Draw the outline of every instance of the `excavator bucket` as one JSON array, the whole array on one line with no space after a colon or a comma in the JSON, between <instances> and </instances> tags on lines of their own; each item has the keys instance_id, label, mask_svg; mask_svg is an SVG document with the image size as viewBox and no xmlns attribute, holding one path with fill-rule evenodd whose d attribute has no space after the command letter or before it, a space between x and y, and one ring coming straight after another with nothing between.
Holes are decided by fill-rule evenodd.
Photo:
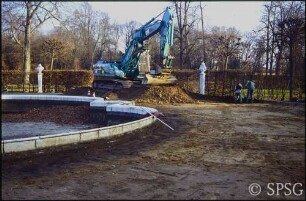
<instances>
[{"instance_id":1,"label":"excavator bucket","mask_svg":"<svg viewBox=\"0 0 306 201\"><path fill-rule=\"evenodd\" d=\"M146 74L146 84L151 85L172 85L176 83L177 82L177 78L174 75L165 73L163 74L158 75Z\"/></svg>"},{"instance_id":2,"label":"excavator bucket","mask_svg":"<svg viewBox=\"0 0 306 201\"><path fill-rule=\"evenodd\" d=\"M151 69L151 63L150 59L151 57L149 51L150 50L146 50L140 55L139 60L139 66L138 64L140 74L144 77L143 78L142 84L155 85L169 85L174 84L177 82L177 78L172 74L172 72L171 68L167 69L157 68Z\"/></svg>"}]
</instances>

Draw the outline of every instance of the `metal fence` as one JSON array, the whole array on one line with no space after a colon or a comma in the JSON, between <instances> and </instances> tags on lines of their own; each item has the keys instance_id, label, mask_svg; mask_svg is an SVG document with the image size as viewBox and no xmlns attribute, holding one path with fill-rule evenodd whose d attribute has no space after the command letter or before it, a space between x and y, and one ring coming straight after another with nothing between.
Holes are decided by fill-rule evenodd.
<instances>
[{"instance_id":1,"label":"metal fence","mask_svg":"<svg viewBox=\"0 0 306 201\"><path fill-rule=\"evenodd\" d=\"M252 76L245 72L239 71L217 71L213 72L207 72L205 79L205 95L210 96L228 97L234 95L235 87L240 82L243 86L242 95L246 95L246 84L249 79L255 80L255 85L254 98L258 100L289 100L289 76L283 75L267 75L257 74ZM195 93L199 93L199 71L189 71L176 71L175 73L179 81L180 86L188 91ZM305 101L305 75L293 76L293 99Z\"/></svg>"}]
</instances>

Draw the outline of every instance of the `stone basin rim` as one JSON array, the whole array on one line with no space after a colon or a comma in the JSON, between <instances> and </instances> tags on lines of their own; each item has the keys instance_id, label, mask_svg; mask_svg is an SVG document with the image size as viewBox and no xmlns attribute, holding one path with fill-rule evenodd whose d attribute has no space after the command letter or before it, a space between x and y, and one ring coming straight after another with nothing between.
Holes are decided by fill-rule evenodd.
<instances>
[{"instance_id":1,"label":"stone basin rim","mask_svg":"<svg viewBox=\"0 0 306 201\"><path fill-rule=\"evenodd\" d=\"M142 106L135 106L135 101L128 101L114 100L106 101L102 98L98 97L74 96L61 95L31 94L1 94L2 100L18 100L55 101L63 101L82 102L82 103L86 102L90 104L90 108L104 108L107 112L116 113L134 114L141 115L141 119L125 123L109 126L90 129L84 130L60 133L41 136L36 136L32 137L1 140L1 153L18 152L31 150L60 145L76 143L94 140L104 138L109 138L113 136L120 135L145 127L150 125L158 119L153 114L159 113L156 109Z\"/></svg>"}]
</instances>

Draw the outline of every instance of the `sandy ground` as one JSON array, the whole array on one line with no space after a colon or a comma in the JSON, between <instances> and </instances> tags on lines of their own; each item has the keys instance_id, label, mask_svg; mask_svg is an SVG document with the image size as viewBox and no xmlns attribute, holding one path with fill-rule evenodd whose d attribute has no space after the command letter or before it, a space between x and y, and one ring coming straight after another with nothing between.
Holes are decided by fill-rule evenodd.
<instances>
[{"instance_id":1,"label":"sandy ground","mask_svg":"<svg viewBox=\"0 0 306 201\"><path fill-rule=\"evenodd\" d=\"M157 122L149 127L118 137L106 140L102 140L71 146L66 146L19 154L8 154L2 156L2 199L245 199L249 200L258 199L305 199L305 106L285 106L266 104L250 104L200 103L197 104L149 105L156 108L165 115L160 118L176 130L172 131L161 123ZM250 194L249 187L253 183L258 183L261 187L261 193L256 196ZM277 196L276 183L290 183Z\"/></svg>"}]
</instances>

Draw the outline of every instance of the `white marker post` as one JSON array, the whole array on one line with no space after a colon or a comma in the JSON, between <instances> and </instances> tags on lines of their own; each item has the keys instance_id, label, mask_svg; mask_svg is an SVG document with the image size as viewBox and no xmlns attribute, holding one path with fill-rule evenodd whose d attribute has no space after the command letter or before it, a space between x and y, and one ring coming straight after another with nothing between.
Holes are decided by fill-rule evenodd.
<instances>
[{"instance_id":1,"label":"white marker post","mask_svg":"<svg viewBox=\"0 0 306 201\"><path fill-rule=\"evenodd\" d=\"M43 93L42 88L42 72L44 68L40 63L36 69L38 73L38 93Z\"/></svg>"},{"instance_id":2,"label":"white marker post","mask_svg":"<svg viewBox=\"0 0 306 201\"><path fill-rule=\"evenodd\" d=\"M199 68L200 74L200 94L203 95L205 94L205 76L206 66L204 62L202 62Z\"/></svg>"}]
</instances>

